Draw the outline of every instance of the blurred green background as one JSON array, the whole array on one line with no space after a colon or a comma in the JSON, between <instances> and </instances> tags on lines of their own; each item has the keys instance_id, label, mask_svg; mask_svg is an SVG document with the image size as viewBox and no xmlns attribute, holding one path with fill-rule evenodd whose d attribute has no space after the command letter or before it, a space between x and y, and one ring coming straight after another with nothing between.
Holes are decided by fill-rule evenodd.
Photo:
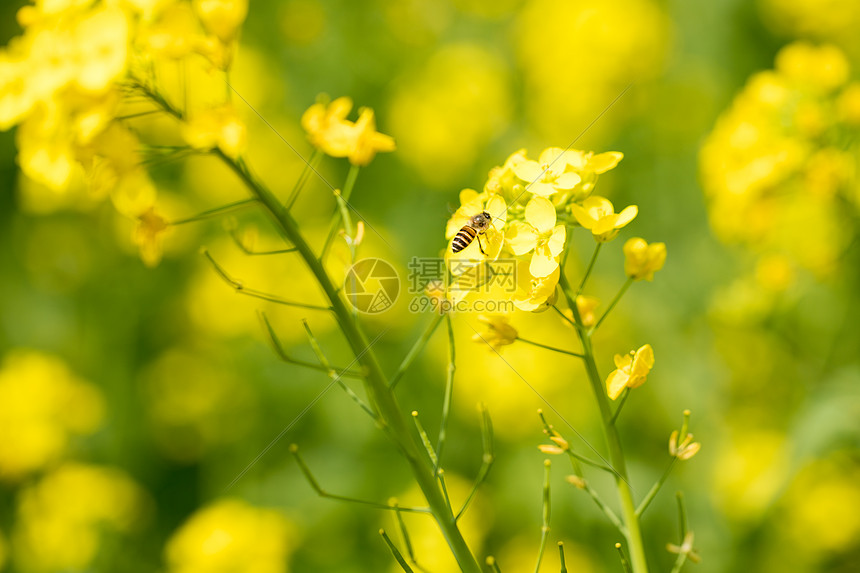
<instances>
[{"instance_id":1,"label":"blurred green background","mask_svg":"<svg viewBox=\"0 0 860 573\"><path fill-rule=\"evenodd\" d=\"M772 68L779 49L797 39L834 43L860 72L860 44L851 33L860 23L860 11L847 1L713 1L405 0L256 0L251 3L232 77L234 87L306 157L311 154L298 120L320 92L375 109L379 131L393 135L399 147L362 170L351 202L384 238L368 230L363 255L383 256L405 275L411 256L436 256L444 247L444 226L462 188L482 189L488 170L524 146L533 158L548 146L621 151L626 157L597 187L617 205L638 204L640 215L602 254L590 293L608 301L623 282L621 242L634 235L668 244L668 261L653 283L635 284L594 344L606 373L613 355L650 342L658 362L646 385L632 395L620 423L635 493L641 498L669 461L666 441L688 407L701 453L678 466L642 522L653 571L669 570L674 559L664 545L679 542L673 491L685 490L700 563L686 566L694 571L857 571L860 566L860 380L856 177L848 178L836 218L818 226L837 226L842 238L825 271L786 254L792 277L768 288L773 242L718 239L703 187L719 188L699 176L702 143L754 73ZM0 134L0 349L5 389L0 425L14 441L0 444L10 460L30 447L26 431L9 430L35 403L77 432L39 472L0 474L0 562L9 570L63 571L49 563L25 569L14 552L32 542L20 521L44 472L74 462L122 471L91 503L119 506L137 499L115 532L81 539L44 526L41 550L61 554L64 546L96 543L98 558L83 571L166 571L165 545L197 510L226 497L278 510L277 526L287 531L290 572L394 571L396 566L376 531L397 529L390 515L316 497L287 450L297 442L326 490L378 501L415 497L407 467L384 437L341 391L334 387L284 435L280 433L329 382L324 374L280 363L268 347L255 311L265 307L283 341L301 358L314 360L298 320L307 318L334 364L349 364L349 352L330 319L312 312L270 307L235 294L198 255L201 244L249 287L311 301L320 294L294 258L244 257L215 220L179 227L167 239L163 263L148 270L137 257L128 222L118 222L111 206L40 189L17 171L14 130ZM540 530L543 436L535 410L545 405L494 352L470 341L472 330L455 316L458 365L446 468L453 492L466 490L481 462L478 401L487 403L497 429L497 462L464 527L482 554L495 554L504 572L533 570ZM613 545L619 537L582 492L565 483L561 458L553 474L552 541L565 541L570 572L621 571ZM599 449L603 447L594 402L580 363L516 344L502 350L505 359ZM209 158L194 158L153 170L164 210L173 219L245 197L243 187ZM446 343L441 329L397 390L404 408L420 410L425 427L437 428L446 368ZM252 111L235 102L249 129L249 161L279 195L286 194L304 164ZM371 336L388 329L375 347L390 373L432 316L410 313L406 294L391 311L366 321ZM313 177L297 204L298 217L311 237L325 234L334 202L326 185ZM512 321L527 339L573 344L574 337L553 314L517 313ZM451 570L428 520L410 520L419 561L432 571ZM822 233L800 222L780 227L780 241L806 245ZM25 2L14 0L0 5L2 43L20 33L14 14ZM574 278L590 257L593 240L578 232L569 271ZM259 226L261 247L278 245L264 218L242 211L239 224ZM320 172L337 187L344 183L346 162L324 159ZM54 485L57 496L88 500L71 479ZM609 482L594 474L592 481L614 502ZM844 146L860 167L853 130ZM559 570L554 550L540 571ZM241 520L240 510L225 506L226 519Z\"/></svg>"}]
</instances>

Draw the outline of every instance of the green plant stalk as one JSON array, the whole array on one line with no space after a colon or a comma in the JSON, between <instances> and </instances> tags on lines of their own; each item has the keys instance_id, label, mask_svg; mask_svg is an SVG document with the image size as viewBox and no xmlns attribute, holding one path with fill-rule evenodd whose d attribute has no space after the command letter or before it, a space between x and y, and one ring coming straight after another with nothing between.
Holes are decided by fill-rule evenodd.
<instances>
[{"instance_id":1,"label":"green plant stalk","mask_svg":"<svg viewBox=\"0 0 860 573\"><path fill-rule=\"evenodd\" d=\"M615 477L622 513L627 532L627 539L633 573L647 573L647 564L639 521L628 479L625 460L618 431L612 420L612 413L594 357L590 333L580 328L577 332L582 345L587 376L592 387L600 412L611 463L616 472ZM575 296L564 272L560 272L560 284L564 295L577 323L581 326L582 322L575 301Z\"/></svg>"},{"instance_id":2,"label":"green plant stalk","mask_svg":"<svg viewBox=\"0 0 860 573\"><path fill-rule=\"evenodd\" d=\"M301 256L331 303L331 309L343 334L366 374L365 385L372 406L379 416L379 423L403 453L443 535L463 573L481 573L481 567L469 548L458 527L456 520L439 487L430 460L417 435L409 431L409 426L393 392L389 388L388 383L374 352L369 347L369 341L352 317L343 298L339 294L324 268L322 261L316 257L313 251L300 232L298 224L289 211L268 188L253 176L242 161L232 159L216 148L212 153L223 161L245 183L253 197L259 200L271 218L277 230ZM184 114L169 103L165 98L142 82L138 82L139 87L150 99L179 120L184 120Z\"/></svg>"},{"instance_id":3,"label":"green plant stalk","mask_svg":"<svg viewBox=\"0 0 860 573\"><path fill-rule=\"evenodd\" d=\"M463 573L479 573L481 569L458 528L454 516L437 484L430 460L419 438L411 432L394 394L390 390L384 374L374 352L367 349L369 341L352 318L351 313L319 260L301 234L298 224L272 192L252 176L244 166L226 156L219 149L215 152L243 181L268 212L280 233L295 247L331 303L331 309L353 353L359 357L359 361L366 373L367 392L384 428L403 452L434 516Z\"/></svg>"}]
</instances>

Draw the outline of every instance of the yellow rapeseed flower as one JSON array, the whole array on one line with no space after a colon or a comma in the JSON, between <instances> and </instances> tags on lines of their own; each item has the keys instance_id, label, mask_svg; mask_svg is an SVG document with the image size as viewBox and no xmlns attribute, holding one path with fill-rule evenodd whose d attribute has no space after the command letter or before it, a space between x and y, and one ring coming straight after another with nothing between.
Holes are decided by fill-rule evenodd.
<instances>
[{"instance_id":1,"label":"yellow rapeseed flower","mask_svg":"<svg viewBox=\"0 0 860 573\"><path fill-rule=\"evenodd\" d=\"M653 280L654 273L662 268L665 262L667 253L665 244L661 242L649 244L642 238L635 237L628 240L623 247L623 251L625 255L625 272L627 276L636 280Z\"/></svg>"},{"instance_id":2,"label":"yellow rapeseed flower","mask_svg":"<svg viewBox=\"0 0 860 573\"><path fill-rule=\"evenodd\" d=\"M597 319L595 311L600 301L595 297L581 295L577 296L575 301L583 327L589 328L595 325Z\"/></svg>"},{"instance_id":3,"label":"yellow rapeseed flower","mask_svg":"<svg viewBox=\"0 0 860 573\"><path fill-rule=\"evenodd\" d=\"M571 212L582 227L590 230L597 242L606 242L612 239L617 235L619 230L631 222L638 213L638 207L634 205L628 206L619 213L615 214L613 204L607 199L597 196L592 196L585 199L581 205L574 203L570 205Z\"/></svg>"},{"instance_id":4,"label":"yellow rapeseed flower","mask_svg":"<svg viewBox=\"0 0 860 573\"><path fill-rule=\"evenodd\" d=\"M193 147L197 149L211 149L217 147L226 155L231 158L236 159L244 152L247 142L247 129L232 106L226 105L190 114L188 121L183 127L183 135L186 141Z\"/></svg>"},{"instance_id":5,"label":"yellow rapeseed flower","mask_svg":"<svg viewBox=\"0 0 860 573\"><path fill-rule=\"evenodd\" d=\"M91 570L106 538L110 533L127 532L135 528L145 514L145 494L124 472L114 468L93 466L76 463L67 463L54 470L20 492L18 498L17 518L13 535L13 549L22 570L46 573L56 571Z\"/></svg>"},{"instance_id":6,"label":"yellow rapeseed flower","mask_svg":"<svg viewBox=\"0 0 860 573\"><path fill-rule=\"evenodd\" d=\"M670 455L679 459L680 460L688 460L694 456L700 449L702 445L698 442L693 442L693 434L687 433L683 440L679 444L678 440L679 436L679 432L676 430L671 433L669 441L669 451Z\"/></svg>"},{"instance_id":7,"label":"yellow rapeseed flower","mask_svg":"<svg viewBox=\"0 0 860 573\"><path fill-rule=\"evenodd\" d=\"M313 145L331 157L347 157L353 165L366 166L378 152L389 152L395 149L394 140L389 136L376 131L374 112L369 108L362 108L359 113L359 120L355 122L345 119L354 105L349 97L341 97L328 104L318 102L309 107L302 116L301 123Z\"/></svg>"},{"instance_id":8,"label":"yellow rapeseed flower","mask_svg":"<svg viewBox=\"0 0 860 573\"><path fill-rule=\"evenodd\" d=\"M615 354L614 361L616 368L607 378L606 383L608 396L613 400L619 397L625 388L635 388L643 384L654 365L654 354L651 346L647 344L623 356Z\"/></svg>"},{"instance_id":9,"label":"yellow rapeseed flower","mask_svg":"<svg viewBox=\"0 0 860 573\"><path fill-rule=\"evenodd\" d=\"M249 0L193 0L194 9L207 31L215 35L221 42L228 43L234 40L247 15Z\"/></svg>"},{"instance_id":10,"label":"yellow rapeseed flower","mask_svg":"<svg viewBox=\"0 0 860 573\"><path fill-rule=\"evenodd\" d=\"M395 143L392 137L376 131L375 119L373 110L369 108L362 108L353 129L354 133L354 140L347 155L348 160L354 165L365 166L369 164L378 152L390 152L395 150Z\"/></svg>"},{"instance_id":11,"label":"yellow rapeseed flower","mask_svg":"<svg viewBox=\"0 0 860 573\"><path fill-rule=\"evenodd\" d=\"M577 200L583 199L590 194L596 183L598 176L615 168L623 158L623 154L619 152L606 152L598 154L576 150L568 150L564 155L564 159L570 168L581 177L581 182L576 186L573 198Z\"/></svg>"},{"instance_id":12,"label":"yellow rapeseed flower","mask_svg":"<svg viewBox=\"0 0 860 573\"><path fill-rule=\"evenodd\" d=\"M530 264L526 261L518 261L516 271L517 288L511 300L521 310L535 312L543 311L556 302L556 288L560 275L560 266L545 277L533 277L529 271Z\"/></svg>"},{"instance_id":13,"label":"yellow rapeseed flower","mask_svg":"<svg viewBox=\"0 0 860 573\"><path fill-rule=\"evenodd\" d=\"M74 31L76 51L73 55L78 63L75 78L77 85L82 89L93 92L101 92L108 88L126 69L128 42L128 24L126 14L118 7L108 7L94 11L80 22Z\"/></svg>"},{"instance_id":14,"label":"yellow rapeseed flower","mask_svg":"<svg viewBox=\"0 0 860 573\"><path fill-rule=\"evenodd\" d=\"M288 520L276 511L252 506L242 501L225 498L195 512L172 536L166 544L165 553L168 573L287 573L287 559L297 544L295 529Z\"/></svg>"},{"instance_id":15,"label":"yellow rapeseed flower","mask_svg":"<svg viewBox=\"0 0 860 573\"><path fill-rule=\"evenodd\" d=\"M544 197L549 197L560 191L568 191L572 189L581 181L581 177L573 171L567 171L568 164L565 158L565 151L561 148L551 147L543 151L537 161L531 160L519 161L513 165L513 170L517 177L522 180L526 190L537 196Z\"/></svg>"},{"instance_id":16,"label":"yellow rapeseed flower","mask_svg":"<svg viewBox=\"0 0 860 573\"><path fill-rule=\"evenodd\" d=\"M518 334L517 330L510 324L510 320L507 316L499 315L479 315L478 319L484 326L483 330L474 334L472 338L473 342L486 343L497 350L503 346L512 344L517 340Z\"/></svg>"},{"instance_id":17,"label":"yellow rapeseed flower","mask_svg":"<svg viewBox=\"0 0 860 573\"><path fill-rule=\"evenodd\" d=\"M16 350L5 356L0 371L0 471L0 480L16 481L60 458L67 450L73 437L91 434L99 427L104 415L104 404L102 396L95 387L77 378L59 358L32 350Z\"/></svg>"},{"instance_id":18,"label":"yellow rapeseed flower","mask_svg":"<svg viewBox=\"0 0 860 573\"><path fill-rule=\"evenodd\" d=\"M563 250L566 237L566 230L564 225L556 225L557 219L556 209L549 200L541 196L534 196L525 207L525 222L519 221L513 221L506 231L505 240L507 246L515 255L520 256L532 252L529 269L530 274L535 277L546 277L559 267L559 257Z\"/></svg>"},{"instance_id":19,"label":"yellow rapeseed flower","mask_svg":"<svg viewBox=\"0 0 860 573\"><path fill-rule=\"evenodd\" d=\"M140 249L141 258L146 265L150 267L157 266L161 259L163 253L162 242L162 235L169 229L169 223L161 216L156 212L154 206L150 208L138 216L138 222L133 235L133 241Z\"/></svg>"}]
</instances>

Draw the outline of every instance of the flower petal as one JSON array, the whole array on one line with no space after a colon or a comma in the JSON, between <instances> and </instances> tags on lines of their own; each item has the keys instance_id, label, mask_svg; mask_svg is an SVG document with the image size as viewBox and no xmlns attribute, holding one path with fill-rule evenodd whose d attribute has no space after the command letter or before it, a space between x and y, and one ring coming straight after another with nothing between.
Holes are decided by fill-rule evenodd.
<instances>
[{"instance_id":1,"label":"flower petal","mask_svg":"<svg viewBox=\"0 0 860 573\"><path fill-rule=\"evenodd\" d=\"M548 197L556 193L557 191L555 187L552 184L541 181L537 181L526 186L526 190L532 193L533 195L541 197Z\"/></svg>"},{"instance_id":2,"label":"flower petal","mask_svg":"<svg viewBox=\"0 0 860 573\"><path fill-rule=\"evenodd\" d=\"M536 228L539 233L546 233L553 229L556 223L557 217L555 208L549 200L543 197L533 197L526 206L525 211L525 217L526 221Z\"/></svg>"},{"instance_id":3,"label":"flower petal","mask_svg":"<svg viewBox=\"0 0 860 573\"><path fill-rule=\"evenodd\" d=\"M635 205L631 205L622 210L618 215L617 219L615 222L615 228L621 228L625 226L633 220L637 216L638 212L638 207Z\"/></svg>"},{"instance_id":4,"label":"flower petal","mask_svg":"<svg viewBox=\"0 0 860 573\"><path fill-rule=\"evenodd\" d=\"M563 250L566 237L566 228L562 225L558 225L553 229L552 234L547 243L547 245L553 257L558 257Z\"/></svg>"},{"instance_id":5,"label":"flower petal","mask_svg":"<svg viewBox=\"0 0 860 573\"><path fill-rule=\"evenodd\" d=\"M558 268L559 264L557 259L553 256L549 249L545 244L535 249L530 262L529 271L535 278L545 278Z\"/></svg>"},{"instance_id":6,"label":"flower petal","mask_svg":"<svg viewBox=\"0 0 860 573\"><path fill-rule=\"evenodd\" d=\"M499 195L493 194L485 204L485 210L493 217L491 222L495 228L501 231L505 226L507 215L507 205L504 199Z\"/></svg>"},{"instance_id":7,"label":"flower petal","mask_svg":"<svg viewBox=\"0 0 860 573\"><path fill-rule=\"evenodd\" d=\"M552 170L559 172L563 171L566 163L564 160L564 149L557 147L549 147L542 152L539 157L538 162L544 169L549 165Z\"/></svg>"},{"instance_id":8,"label":"flower petal","mask_svg":"<svg viewBox=\"0 0 860 573\"><path fill-rule=\"evenodd\" d=\"M543 169L538 162L529 160L514 164L513 169L516 176L527 183L531 183L541 178L543 173Z\"/></svg>"},{"instance_id":9,"label":"flower petal","mask_svg":"<svg viewBox=\"0 0 860 573\"><path fill-rule=\"evenodd\" d=\"M613 400L617 399L626 387L629 377L627 374L620 370L614 370L608 377L606 383L608 396Z\"/></svg>"},{"instance_id":10,"label":"flower petal","mask_svg":"<svg viewBox=\"0 0 860 573\"><path fill-rule=\"evenodd\" d=\"M616 167L623 157L623 153L617 152L606 152L594 156L590 158L587 164L587 169L597 174L602 174Z\"/></svg>"},{"instance_id":11,"label":"flower petal","mask_svg":"<svg viewBox=\"0 0 860 573\"><path fill-rule=\"evenodd\" d=\"M596 222L596 220L588 210L575 203L570 205L570 211L582 227L590 230Z\"/></svg>"},{"instance_id":12,"label":"flower petal","mask_svg":"<svg viewBox=\"0 0 860 573\"><path fill-rule=\"evenodd\" d=\"M576 186L583 179L576 173L570 171L559 176L553 184L555 188L563 190L569 190Z\"/></svg>"},{"instance_id":13,"label":"flower petal","mask_svg":"<svg viewBox=\"0 0 860 573\"><path fill-rule=\"evenodd\" d=\"M534 249L537 244L538 235L535 229L529 224L518 221L514 221L506 228L505 239L509 249L517 256L525 254Z\"/></svg>"},{"instance_id":14,"label":"flower petal","mask_svg":"<svg viewBox=\"0 0 860 573\"><path fill-rule=\"evenodd\" d=\"M582 204L585 209L592 212L592 216L596 218L614 213L614 208L611 202L607 199L603 197L595 195L592 195L585 199Z\"/></svg>"}]
</instances>

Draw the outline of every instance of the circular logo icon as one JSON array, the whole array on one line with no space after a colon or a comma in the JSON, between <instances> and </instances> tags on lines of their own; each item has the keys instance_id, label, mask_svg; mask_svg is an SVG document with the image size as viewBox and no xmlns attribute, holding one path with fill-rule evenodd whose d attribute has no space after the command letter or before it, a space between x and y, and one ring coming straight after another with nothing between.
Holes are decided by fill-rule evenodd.
<instances>
[{"instance_id":1,"label":"circular logo icon","mask_svg":"<svg viewBox=\"0 0 860 573\"><path fill-rule=\"evenodd\" d=\"M400 287L400 280L394 268L387 262L378 258L366 258L358 261L349 268L344 283L344 291L349 302L360 312L371 314L377 314L388 310L394 303L399 295Z\"/></svg>"}]
</instances>

